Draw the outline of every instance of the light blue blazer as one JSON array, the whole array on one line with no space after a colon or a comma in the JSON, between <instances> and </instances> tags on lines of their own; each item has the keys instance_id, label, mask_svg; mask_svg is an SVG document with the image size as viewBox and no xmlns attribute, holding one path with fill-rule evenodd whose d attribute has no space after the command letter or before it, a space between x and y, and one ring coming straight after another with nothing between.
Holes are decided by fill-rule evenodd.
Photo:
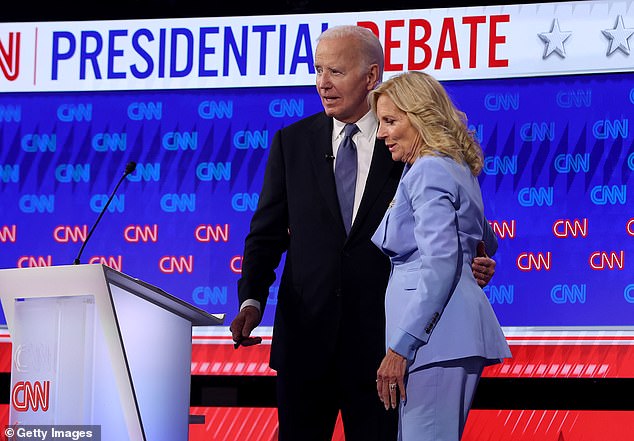
<instances>
[{"instance_id":1,"label":"light blue blazer","mask_svg":"<svg viewBox=\"0 0 634 441\"><path fill-rule=\"evenodd\" d=\"M472 175L468 167L447 157L423 156L405 168L395 196L372 240L392 261L392 269L385 298L387 346L408 358L410 371L427 364L473 356L484 357L490 365L512 356L510 350L494 312L487 298L473 276L471 267L478 243L484 239L488 255L493 255L497 249L497 240L484 215L482 196L477 178Z\"/></svg>"}]
</instances>

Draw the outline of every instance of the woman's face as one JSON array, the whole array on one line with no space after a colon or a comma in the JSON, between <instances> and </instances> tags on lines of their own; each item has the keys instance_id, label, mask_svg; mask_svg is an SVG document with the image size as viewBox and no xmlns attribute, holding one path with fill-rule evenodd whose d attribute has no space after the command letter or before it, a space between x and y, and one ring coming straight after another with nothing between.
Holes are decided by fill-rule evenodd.
<instances>
[{"instance_id":1,"label":"woman's face","mask_svg":"<svg viewBox=\"0 0 634 441\"><path fill-rule=\"evenodd\" d=\"M391 154L393 160L413 164L416 158L415 151L420 141L420 137L417 131L411 123L406 113L397 108L391 99L384 94L379 96L376 105L377 116L379 121L379 125L377 137L384 140Z\"/></svg>"}]
</instances>

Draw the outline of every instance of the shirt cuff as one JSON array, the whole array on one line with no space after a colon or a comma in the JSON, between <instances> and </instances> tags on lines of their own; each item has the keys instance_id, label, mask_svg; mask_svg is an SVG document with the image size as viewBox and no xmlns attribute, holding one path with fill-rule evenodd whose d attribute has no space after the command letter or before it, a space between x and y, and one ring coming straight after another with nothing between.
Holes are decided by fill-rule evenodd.
<instances>
[{"instance_id":1,"label":"shirt cuff","mask_svg":"<svg viewBox=\"0 0 634 441\"><path fill-rule=\"evenodd\" d=\"M391 339L389 346L393 351L404 357L410 362L414 360L417 349L423 345L423 341L404 331L399 329Z\"/></svg>"},{"instance_id":2,"label":"shirt cuff","mask_svg":"<svg viewBox=\"0 0 634 441\"><path fill-rule=\"evenodd\" d=\"M240 307L240 311L242 311L245 307L249 306L253 306L258 309L258 310L261 314L260 302L254 299L247 299L242 303Z\"/></svg>"}]
</instances>

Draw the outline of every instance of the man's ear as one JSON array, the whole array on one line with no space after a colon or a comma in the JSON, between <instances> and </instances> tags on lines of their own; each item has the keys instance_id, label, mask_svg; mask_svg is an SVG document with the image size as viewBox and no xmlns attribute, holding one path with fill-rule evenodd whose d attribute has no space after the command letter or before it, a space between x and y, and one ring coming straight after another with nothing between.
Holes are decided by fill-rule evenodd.
<instances>
[{"instance_id":1,"label":"man's ear","mask_svg":"<svg viewBox=\"0 0 634 441\"><path fill-rule=\"evenodd\" d=\"M367 86L368 84L368 90L373 90L378 85L380 81L379 74L379 69L378 64L372 64L368 72L368 81Z\"/></svg>"}]
</instances>

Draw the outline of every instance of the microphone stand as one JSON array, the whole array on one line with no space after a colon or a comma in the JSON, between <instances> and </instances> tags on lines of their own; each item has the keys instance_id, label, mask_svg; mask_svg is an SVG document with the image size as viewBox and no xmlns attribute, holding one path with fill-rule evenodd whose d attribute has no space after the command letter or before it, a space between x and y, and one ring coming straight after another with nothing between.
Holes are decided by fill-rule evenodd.
<instances>
[{"instance_id":1,"label":"microphone stand","mask_svg":"<svg viewBox=\"0 0 634 441\"><path fill-rule=\"evenodd\" d=\"M73 264L76 265L80 264L80 258L86 245L91 237L97 225L100 221L114 197L119 187L125 178L130 174L136 169L136 162L129 162L126 166L125 172L124 173L119 180L114 189L100 213L97 219L91 228L87 236L82 245L76 258L74 259Z\"/></svg>"}]
</instances>

